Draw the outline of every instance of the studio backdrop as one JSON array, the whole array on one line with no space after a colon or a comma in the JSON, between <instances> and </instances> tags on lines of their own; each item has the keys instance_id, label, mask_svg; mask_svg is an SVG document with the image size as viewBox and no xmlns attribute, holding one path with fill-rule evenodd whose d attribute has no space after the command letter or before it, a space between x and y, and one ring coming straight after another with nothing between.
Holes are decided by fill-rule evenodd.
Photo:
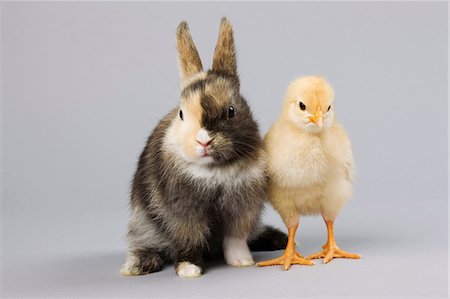
<instances>
[{"instance_id":1,"label":"studio backdrop","mask_svg":"<svg viewBox=\"0 0 450 299\"><path fill-rule=\"evenodd\" d=\"M448 3L442 2L351 2L78 2L2 2L2 196L1 279L3 296L102 296L191 297L364 296L446 296L448 283L447 172L447 17ZM356 168L355 193L335 223L337 240L344 249L362 254L361 260L337 259L326 265L319 262L311 267L294 265L287 273L279 267L260 268L254 267L234 268L219 260L211 264L204 276L195 280L185 280L175 275L173 266L167 265L162 272L138 277L120 277L119 270L125 259L130 184L137 160L150 133L161 118L179 104L179 75L175 38L176 28L181 21L187 21L205 67L210 67L220 21L226 15L233 25L242 93L248 101L263 135L279 116L288 83L299 75L320 75L326 77L335 90L336 117L345 127L352 142ZM305 255L317 251L327 238L321 217L302 217L297 235L297 246ZM285 230L280 216L268 205L262 221ZM254 253L255 262L278 256L281 252Z\"/></svg>"}]
</instances>

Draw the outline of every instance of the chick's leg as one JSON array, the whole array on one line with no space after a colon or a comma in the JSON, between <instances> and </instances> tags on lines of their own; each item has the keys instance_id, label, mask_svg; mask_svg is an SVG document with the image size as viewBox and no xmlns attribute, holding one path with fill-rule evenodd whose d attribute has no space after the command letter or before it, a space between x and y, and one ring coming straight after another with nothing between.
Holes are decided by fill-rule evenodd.
<instances>
[{"instance_id":1,"label":"chick's leg","mask_svg":"<svg viewBox=\"0 0 450 299\"><path fill-rule=\"evenodd\" d=\"M284 265L284 270L288 270L292 264L307 265L311 265L315 264L311 261L304 259L300 253L295 250L295 237L296 231L298 227L298 223L288 227L288 242L284 254L280 257L273 259L257 263L256 265L260 267L266 266L279 265Z\"/></svg>"},{"instance_id":2,"label":"chick's leg","mask_svg":"<svg viewBox=\"0 0 450 299\"><path fill-rule=\"evenodd\" d=\"M323 262L328 263L334 258L342 258L359 259L361 255L346 252L338 247L335 240L334 233L334 221L324 219L327 227L328 234L328 238L327 243L322 246L323 250L320 252L310 255L305 259L309 260L314 259L324 258Z\"/></svg>"}]
</instances>

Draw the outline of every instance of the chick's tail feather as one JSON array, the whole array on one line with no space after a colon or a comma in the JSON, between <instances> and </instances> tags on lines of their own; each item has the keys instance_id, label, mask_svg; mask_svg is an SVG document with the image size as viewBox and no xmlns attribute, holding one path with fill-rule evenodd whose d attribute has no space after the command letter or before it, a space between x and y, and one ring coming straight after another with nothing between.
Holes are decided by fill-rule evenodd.
<instances>
[{"instance_id":1,"label":"chick's tail feather","mask_svg":"<svg viewBox=\"0 0 450 299\"><path fill-rule=\"evenodd\" d=\"M286 234L275 228L270 226L266 225L253 236L248 242L249 247L251 251L269 251L285 249L286 247L288 238Z\"/></svg>"}]
</instances>

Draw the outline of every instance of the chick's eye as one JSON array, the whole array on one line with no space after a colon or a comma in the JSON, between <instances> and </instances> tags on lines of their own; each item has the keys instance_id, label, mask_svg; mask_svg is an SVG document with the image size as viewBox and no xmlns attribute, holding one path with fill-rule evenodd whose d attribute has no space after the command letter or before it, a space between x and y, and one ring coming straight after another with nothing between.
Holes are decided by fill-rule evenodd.
<instances>
[{"instance_id":1,"label":"chick's eye","mask_svg":"<svg viewBox=\"0 0 450 299\"><path fill-rule=\"evenodd\" d=\"M327 111L330 111L331 108L331 104L327 109Z\"/></svg>"},{"instance_id":2,"label":"chick's eye","mask_svg":"<svg viewBox=\"0 0 450 299\"><path fill-rule=\"evenodd\" d=\"M181 120L185 120L183 118L183 113L181 109L179 112L179 116Z\"/></svg>"},{"instance_id":3,"label":"chick's eye","mask_svg":"<svg viewBox=\"0 0 450 299\"><path fill-rule=\"evenodd\" d=\"M301 110L305 110L306 108L305 104L303 102L299 102L299 105Z\"/></svg>"},{"instance_id":4,"label":"chick's eye","mask_svg":"<svg viewBox=\"0 0 450 299\"><path fill-rule=\"evenodd\" d=\"M234 117L235 113L235 110L233 106L230 106L228 109L228 117L230 118Z\"/></svg>"}]
</instances>

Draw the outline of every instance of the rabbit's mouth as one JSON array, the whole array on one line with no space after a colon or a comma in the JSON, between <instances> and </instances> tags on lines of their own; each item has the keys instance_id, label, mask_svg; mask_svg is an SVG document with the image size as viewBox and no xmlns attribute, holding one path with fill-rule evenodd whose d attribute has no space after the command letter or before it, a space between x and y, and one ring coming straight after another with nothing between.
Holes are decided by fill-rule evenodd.
<instances>
[{"instance_id":1,"label":"rabbit's mouth","mask_svg":"<svg viewBox=\"0 0 450 299\"><path fill-rule=\"evenodd\" d=\"M209 146L207 147L205 147L201 148L198 154L200 158L211 158L212 156L212 151Z\"/></svg>"}]
</instances>

